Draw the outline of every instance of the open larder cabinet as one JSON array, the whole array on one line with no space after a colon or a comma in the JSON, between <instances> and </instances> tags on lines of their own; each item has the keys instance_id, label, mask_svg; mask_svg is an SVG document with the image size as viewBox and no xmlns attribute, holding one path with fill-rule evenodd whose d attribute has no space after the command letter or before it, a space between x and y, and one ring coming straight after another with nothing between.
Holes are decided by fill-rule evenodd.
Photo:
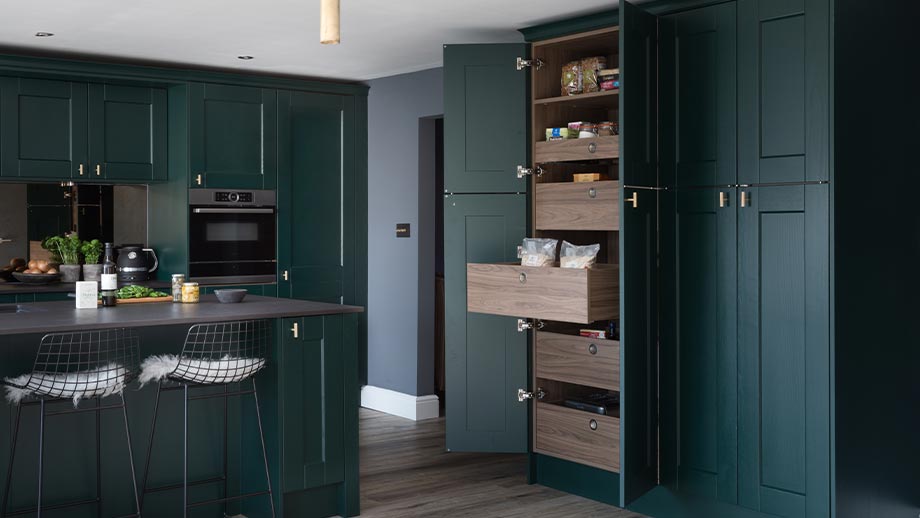
<instances>
[{"instance_id":1,"label":"open larder cabinet","mask_svg":"<svg viewBox=\"0 0 920 518\"><path fill-rule=\"evenodd\" d=\"M657 484L657 299L657 135L655 106L657 25L653 17L622 1L619 12L602 15L523 45L449 45L445 47L445 222L448 448L452 451L527 451L530 455L530 481L623 506ZM521 266L517 250L523 237L550 238L578 245L600 244L596 264L585 269ZM589 58L600 58L604 69L619 69L619 87L569 94L562 83L563 66ZM567 128L571 122L614 122L614 133L581 138L554 139L550 128Z\"/></svg>"}]
</instances>

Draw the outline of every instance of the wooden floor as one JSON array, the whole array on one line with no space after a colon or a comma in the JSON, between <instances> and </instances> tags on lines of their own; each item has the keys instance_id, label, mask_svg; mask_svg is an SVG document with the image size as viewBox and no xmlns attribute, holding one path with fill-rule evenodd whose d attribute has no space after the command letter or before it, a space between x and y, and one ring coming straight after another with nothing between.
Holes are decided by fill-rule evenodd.
<instances>
[{"instance_id":1,"label":"wooden floor","mask_svg":"<svg viewBox=\"0 0 920 518\"><path fill-rule=\"evenodd\" d=\"M522 455L451 453L445 452L445 424L443 418L416 422L361 408L360 416L361 516L365 518L395 518L418 517L446 518L459 517L494 518L549 518L578 517L643 518L637 514L537 485L527 485L525 477L526 458Z\"/></svg>"}]
</instances>

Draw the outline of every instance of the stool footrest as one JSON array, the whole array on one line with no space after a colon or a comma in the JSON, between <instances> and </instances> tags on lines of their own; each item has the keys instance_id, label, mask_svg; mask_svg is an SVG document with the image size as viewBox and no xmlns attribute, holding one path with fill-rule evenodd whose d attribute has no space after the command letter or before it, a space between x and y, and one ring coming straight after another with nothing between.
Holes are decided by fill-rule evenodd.
<instances>
[{"instance_id":1,"label":"stool footrest","mask_svg":"<svg viewBox=\"0 0 920 518\"><path fill-rule=\"evenodd\" d=\"M191 508L214 504L239 500L266 495L271 495L271 491L265 489L264 491L249 493L229 497L213 499L200 502L195 502L187 504L187 508Z\"/></svg>"},{"instance_id":2,"label":"stool footrest","mask_svg":"<svg viewBox=\"0 0 920 518\"><path fill-rule=\"evenodd\" d=\"M179 489L183 487L183 483L179 483L144 489L144 494ZM227 478L223 476L212 477L212 478L189 482L187 486L197 486L220 482L224 481Z\"/></svg>"},{"instance_id":3,"label":"stool footrest","mask_svg":"<svg viewBox=\"0 0 920 518\"><path fill-rule=\"evenodd\" d=\"M54 510L100 503L102 501L98 498L93 499L89 499L70 502L47 505L42 505L42 511L50 510ZM5 516L16 516L29 514L33 514L37 511L37 507L30 507L32 508L9 511L5 513Z\"/></svg>"}]
</instances>

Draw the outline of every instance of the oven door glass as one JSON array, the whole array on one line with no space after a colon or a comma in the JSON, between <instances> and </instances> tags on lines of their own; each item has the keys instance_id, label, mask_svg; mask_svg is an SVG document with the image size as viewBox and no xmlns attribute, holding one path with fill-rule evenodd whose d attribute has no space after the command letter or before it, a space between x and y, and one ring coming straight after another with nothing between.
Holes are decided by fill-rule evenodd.
<instances>
[{"instance_id":1,"label":"oven door glass","mask_svg":"<svg viewBox=\"0 0 920 518\"><path fill-rule=\"evenodd\" d=\"M275 240L276 226L276 216L273 208L228 208L192 207L190 217L190 262L195 263L209 262L272 261L276 260L276 245Z\"/></svg>"}]
</instances>

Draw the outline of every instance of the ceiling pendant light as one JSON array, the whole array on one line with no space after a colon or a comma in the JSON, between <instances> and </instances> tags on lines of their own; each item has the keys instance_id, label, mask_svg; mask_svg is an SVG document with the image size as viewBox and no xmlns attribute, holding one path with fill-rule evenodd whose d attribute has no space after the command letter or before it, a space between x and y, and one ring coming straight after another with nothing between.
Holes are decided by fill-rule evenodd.
<instances>
[{"instance_id":1,"label":"ceiling pendant light","mask_svg":"<svg viewBox=\"0 0 920 518\"><path fill-rule=\"evenodd\" d=\"M320 0L321 4L320 14L321 20L321 34L320 40L321 44L336 44L340 43L340 0Z\"/></svg>"}]
</instances>

